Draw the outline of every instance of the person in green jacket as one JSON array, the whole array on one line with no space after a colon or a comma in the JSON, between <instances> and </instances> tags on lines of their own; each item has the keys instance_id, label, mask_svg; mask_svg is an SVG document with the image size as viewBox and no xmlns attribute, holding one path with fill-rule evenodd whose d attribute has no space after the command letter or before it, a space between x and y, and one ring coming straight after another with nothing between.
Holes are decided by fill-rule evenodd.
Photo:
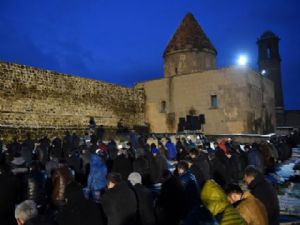
<instances>
[{"instance_id":1,"label":"person in green jacket","mask_svg":"<svg viewBox=\"0 0 300 225\"><path fill-rule=\"evenodd\" d=\"M218 221L220 225L246 225L246 223L235 208L231 206L224 191L223 190L216 182L212 180L208 180L204 185L200 194L200 197L203 203Z\"/></svg>"}]
</instances>

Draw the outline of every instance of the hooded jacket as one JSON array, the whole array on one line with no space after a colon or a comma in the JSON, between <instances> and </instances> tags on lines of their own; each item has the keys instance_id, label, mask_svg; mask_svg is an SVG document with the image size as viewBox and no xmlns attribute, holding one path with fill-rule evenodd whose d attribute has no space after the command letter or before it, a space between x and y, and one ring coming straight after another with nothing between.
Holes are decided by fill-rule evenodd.
<instances>
[{"instance_id":1,"label":"hooded jacket","mask_svg":"<svg viewBox=\"0 0 300 225\"><path fill-rule=\"evenodd\" d=\"M170 141L168 141L165 145L166 148L168 152L168 159L169 159L171 160L176 158L177 153L175 145Z\"/></svg>"},{"instance_id":2,"label":"hooded jacket","mask_svg":"<svg viewBox=\"0 0 300 225\"><path fill-rule=\"evenodd\" d=\"M213 215L218 220L220 225L246 225L245 221L242 218L237 210L231 206L227 199L226 195L220 186L212 180L208 180L204 185L200 195L201 199L203 203Z\"/></svg>"},{"instance_id":3,"label":"hooded jacket","mask_svg":"<svg viewBox=\"0 0 300 225\"><path fill-rule=\"evenodd\" d=\"M100 190L106 187L107 180L106 182L107 169L106 165L102 159L97 155L96 154L92 154L90 158L90 172L88 178L88 188L92 190L92 191L99 190Z\"/></svg>"}]
</instances>

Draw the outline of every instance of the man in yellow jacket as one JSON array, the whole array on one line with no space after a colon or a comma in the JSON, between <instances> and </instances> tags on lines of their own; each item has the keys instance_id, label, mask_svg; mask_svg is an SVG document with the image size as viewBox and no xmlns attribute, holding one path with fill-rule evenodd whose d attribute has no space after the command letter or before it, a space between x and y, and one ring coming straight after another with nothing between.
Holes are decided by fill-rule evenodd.
<instances>
[{"instance_id":1,"label":"man in yellow jacket","mask_svg":"<svg viewBox=\"0 0 300 225\"><path fill-rule=\"evenodd\" d=\"M216 182L212 180L208 180L204 185L201 192L200 197L203 203L216 219L220 225L246 225L246 223L237 210L230 204L224 191Z\"/></svg>"},{"instance_id":2,"label":"man in yellow jacket","mask_svg":"<svg viewBox=\"0 0 300 225\"><path fill-rule=\"evenodd\" d=\"M229 184L225 190L225 191L227 195L228 199L233 206L237 208L241 215L247 223L249 225L267 225L268 223L268 219L267 212L263 204L249 192L243 192L239 185L235 184Z\"/></svg>"}]
</instances>

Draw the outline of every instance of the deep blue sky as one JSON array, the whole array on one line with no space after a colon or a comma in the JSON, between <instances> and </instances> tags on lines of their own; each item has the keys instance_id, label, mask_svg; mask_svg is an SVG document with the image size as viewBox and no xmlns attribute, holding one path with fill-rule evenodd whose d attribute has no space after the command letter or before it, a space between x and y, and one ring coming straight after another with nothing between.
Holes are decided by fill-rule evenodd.
<instances>
[{"instance_id":1,"label":"deep blue sky","mask_svg":"<svg viewBox=\"0 0 300 225\"><path fill-rule=\"evenodd\" d=\"M256 39L266 30L271 30L281 38L280 47L282 62L282 76L286 109L300 109L300 0L134 0L11 0L0 0L0 60L35 66L60 72L127 85L131 85L139 81L163 77L163 63L162 54L168 42L186 13L192 12L218 51L217 62L219 67L234 65L238 55L242 53L249 55L251 66L256 70L257 54Z\"/></svg>"}]
</instances>

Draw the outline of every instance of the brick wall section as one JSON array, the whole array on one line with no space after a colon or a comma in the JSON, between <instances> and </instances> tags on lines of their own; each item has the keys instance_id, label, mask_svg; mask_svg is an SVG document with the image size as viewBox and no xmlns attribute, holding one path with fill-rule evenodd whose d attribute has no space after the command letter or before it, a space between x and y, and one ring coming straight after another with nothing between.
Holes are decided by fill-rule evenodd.
<instances>
[{"instance_id":1,"label":"brick wall section","mask_svg":"<svg viewBox=\"0 0 300 225\"><path fill-rule=\"evenodd\" d=\"M41 128L60 128L75 127L80 128L87 127L90 115L94 117L98 125L102 124L107 127L115 127L120 118L122 118L126 126L144 125L144 91L136 89L84 78L62 74L56 72L10 63L0 62L0 126L5 127L10 126L14 127Z\"/></svg>"}]
</instances>

